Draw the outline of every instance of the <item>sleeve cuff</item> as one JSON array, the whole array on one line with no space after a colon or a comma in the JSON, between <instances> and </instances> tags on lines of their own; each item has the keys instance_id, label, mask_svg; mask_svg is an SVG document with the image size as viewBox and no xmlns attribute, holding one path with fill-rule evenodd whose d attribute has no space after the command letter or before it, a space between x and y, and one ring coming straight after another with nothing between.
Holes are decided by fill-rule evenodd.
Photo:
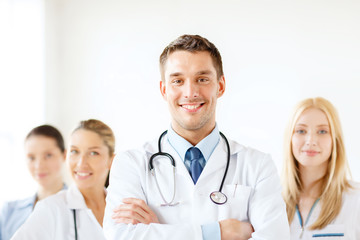
<instances>
[{"instance_id":1,"label":"sleeve cuff","mask_svg":"<svg viewBox=\"0 0 360 240\"><path fill-rule=\"evenodd\" d=\"M221 240L221 235L219 222L215 222L207 224L201 226L202 232L203 240Z\"/></svg>"}]
</instances>

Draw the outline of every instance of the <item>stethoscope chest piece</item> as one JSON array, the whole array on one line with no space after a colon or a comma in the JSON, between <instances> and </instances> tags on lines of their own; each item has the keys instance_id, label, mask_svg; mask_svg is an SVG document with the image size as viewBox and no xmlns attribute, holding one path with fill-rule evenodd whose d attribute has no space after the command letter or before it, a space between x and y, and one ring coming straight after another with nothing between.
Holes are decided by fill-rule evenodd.
<instances>
[{"instance_id":1,"label":"stethoscope chest piece","mask_svg":"<svg viewBox=\"0 0 360 240\"><path fill-rule=\"evenodd\" d=\"M227 202L227 198L226 195L219 191L215 191L210 194L210 199L216 204L221 205Z\"/></svg>"}]
</instances>

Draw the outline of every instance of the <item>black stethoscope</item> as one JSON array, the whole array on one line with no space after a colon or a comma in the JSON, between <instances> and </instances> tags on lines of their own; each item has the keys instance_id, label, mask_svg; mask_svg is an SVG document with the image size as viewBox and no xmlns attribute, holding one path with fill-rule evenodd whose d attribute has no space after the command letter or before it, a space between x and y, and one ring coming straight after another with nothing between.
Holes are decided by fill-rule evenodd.
<instances>
[{"instance_id":1,"label":"black stethoscope","mask_svg":"<svg viewBox=\"0 0 360 240\"><path fill-rule=\"evenodd\" d=\"M178 202L174 203L175 194L176 190L175 173L176 166L174 158L168 153L164 152L161 151L161 141L164 135L167 134L167 130L160 135L158 142L158 152L154 154L150 157L149 164L149 169L152 175L154 176L157 187L161 197L164 202L164 203L159 206L174 206L180 203ZM153 159L159 156L163 156L169 159L170 160L173 167L173 176L174 188L173 195L171 201L168 202L164 197L158 183L156 176L155 169L153 165ZM220 186L219 191L215 191L210 194L210 199L216 204L221 205L227 202L227 196L223 193L222 192L223 185L227 174L230 161L230 147L227 139L224 134L220 132L221 137L222 136L226 143L227 149L227 162L226 167L222 181Z\"/></svg>"},{"instance_id":2,"label":"black stethoscope","mask_svg":"<svg viewBox=\"0 0 360 240\"><path fill-rule=\"evenodd\" d=\"M75 238L75 240L79 239L78 238L77 227L76 212L76 209L72 209L74 224Z\"/></svg>"}]
</instances>

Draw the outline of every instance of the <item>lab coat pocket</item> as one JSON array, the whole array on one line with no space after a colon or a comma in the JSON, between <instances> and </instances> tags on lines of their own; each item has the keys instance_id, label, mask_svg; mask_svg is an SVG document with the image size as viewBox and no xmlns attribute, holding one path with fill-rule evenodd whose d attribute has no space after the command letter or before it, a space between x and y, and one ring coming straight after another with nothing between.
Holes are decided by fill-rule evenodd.
<instances>
[{"instance_id":1,"label":"lab coat pocket","mask_svg":"<svg viewBox=\"0 0 360 240\"><path fill-rule=\"evenodd\" d=\"M329 225L323 229L314 231L312 235L312 239L327 240L341 240L345 239L345 228L343 224L332 224L330 225Z\"/></svg>"},{"instance_id":2,"label":"lab coat pocket","mask_svg":"<svg viewBox=\"0 0 360 240\"><path fill-rule=\"evenodd\" d=\"M245 221L248 220L248 204L250 195L252 188L248 186L237 184L226 184L228 185L224 185L223 192L227 197L227 202L219 207L220 209L219 213L220 217L237 219L241 221Z\"/></svg>"}]
</instances>

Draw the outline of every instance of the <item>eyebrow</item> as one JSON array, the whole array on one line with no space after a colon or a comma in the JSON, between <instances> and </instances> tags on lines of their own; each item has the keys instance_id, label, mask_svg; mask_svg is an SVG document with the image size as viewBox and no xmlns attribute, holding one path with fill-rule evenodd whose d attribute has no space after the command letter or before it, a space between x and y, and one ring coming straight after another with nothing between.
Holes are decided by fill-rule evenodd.
<instances>
[{"instance_id":1,"label":"eyebrow","mask_svg":"<svg viewBox=\"0 0 360 240\"><path fill-rule=\"evenodd\" d=\"M174 77L184 75L180 72L174 72L176 73L172 73L171 72L170 77Z\"/></svg>"},{"instance_id":2,"label":"eyebrow","mask_svg":"<svg viewBox=\"0 0 360 240\"><path fill-rule=\"evenodd\" d=\"M96 146L92 147L88 148L90 149L100 149L100 147Z\"/></svg>"},{"instance_id":3,"label":"eyebrow","mask_svg":"<svg viewBox=\"0 0 360 240\"><path fill-rule=\"evenodd\" d=\"M317 127L329 127L329 125L327 124L319 124L321 125L317 125ZM300 123L301 124L297 124L294 126L302 126L307 127L308 125Z\"/></svg>"},{"instance_id":4,"label":"eyebrow","mask_svg":"<svg viewBox=\"0 0 360 240\"><path fill-rule=\"evenodd\" d=\"M208 70L203 70L198 72L197 71L196 75L211 75L214 73L212 71Z\"/></svg>"},{"instance_id":5,"label":"eyebrow","mask_svg":"<svg viewBox=\"0 0 360 240\"><path fill-rule=\"evenodd\" d=\"M94 146L89 148L87 149L99 149L102 147ZM77 146L73 145L69 146L72 148L79 148Z\"/></svg>"},{"instance_id":6,"label":"eyebrow","mask_svg":"<svg viewBox=\"0 0 360 240\"><path fill-rule=\"evenodd\" d=\"M195 75L213 75L213 72L209 70L203 70L196 72ZM179 72L174 72L176 73L172 73L171 72L170 77L175 77L184 75L183 73Z\"/></svg>"}]
</instances>

